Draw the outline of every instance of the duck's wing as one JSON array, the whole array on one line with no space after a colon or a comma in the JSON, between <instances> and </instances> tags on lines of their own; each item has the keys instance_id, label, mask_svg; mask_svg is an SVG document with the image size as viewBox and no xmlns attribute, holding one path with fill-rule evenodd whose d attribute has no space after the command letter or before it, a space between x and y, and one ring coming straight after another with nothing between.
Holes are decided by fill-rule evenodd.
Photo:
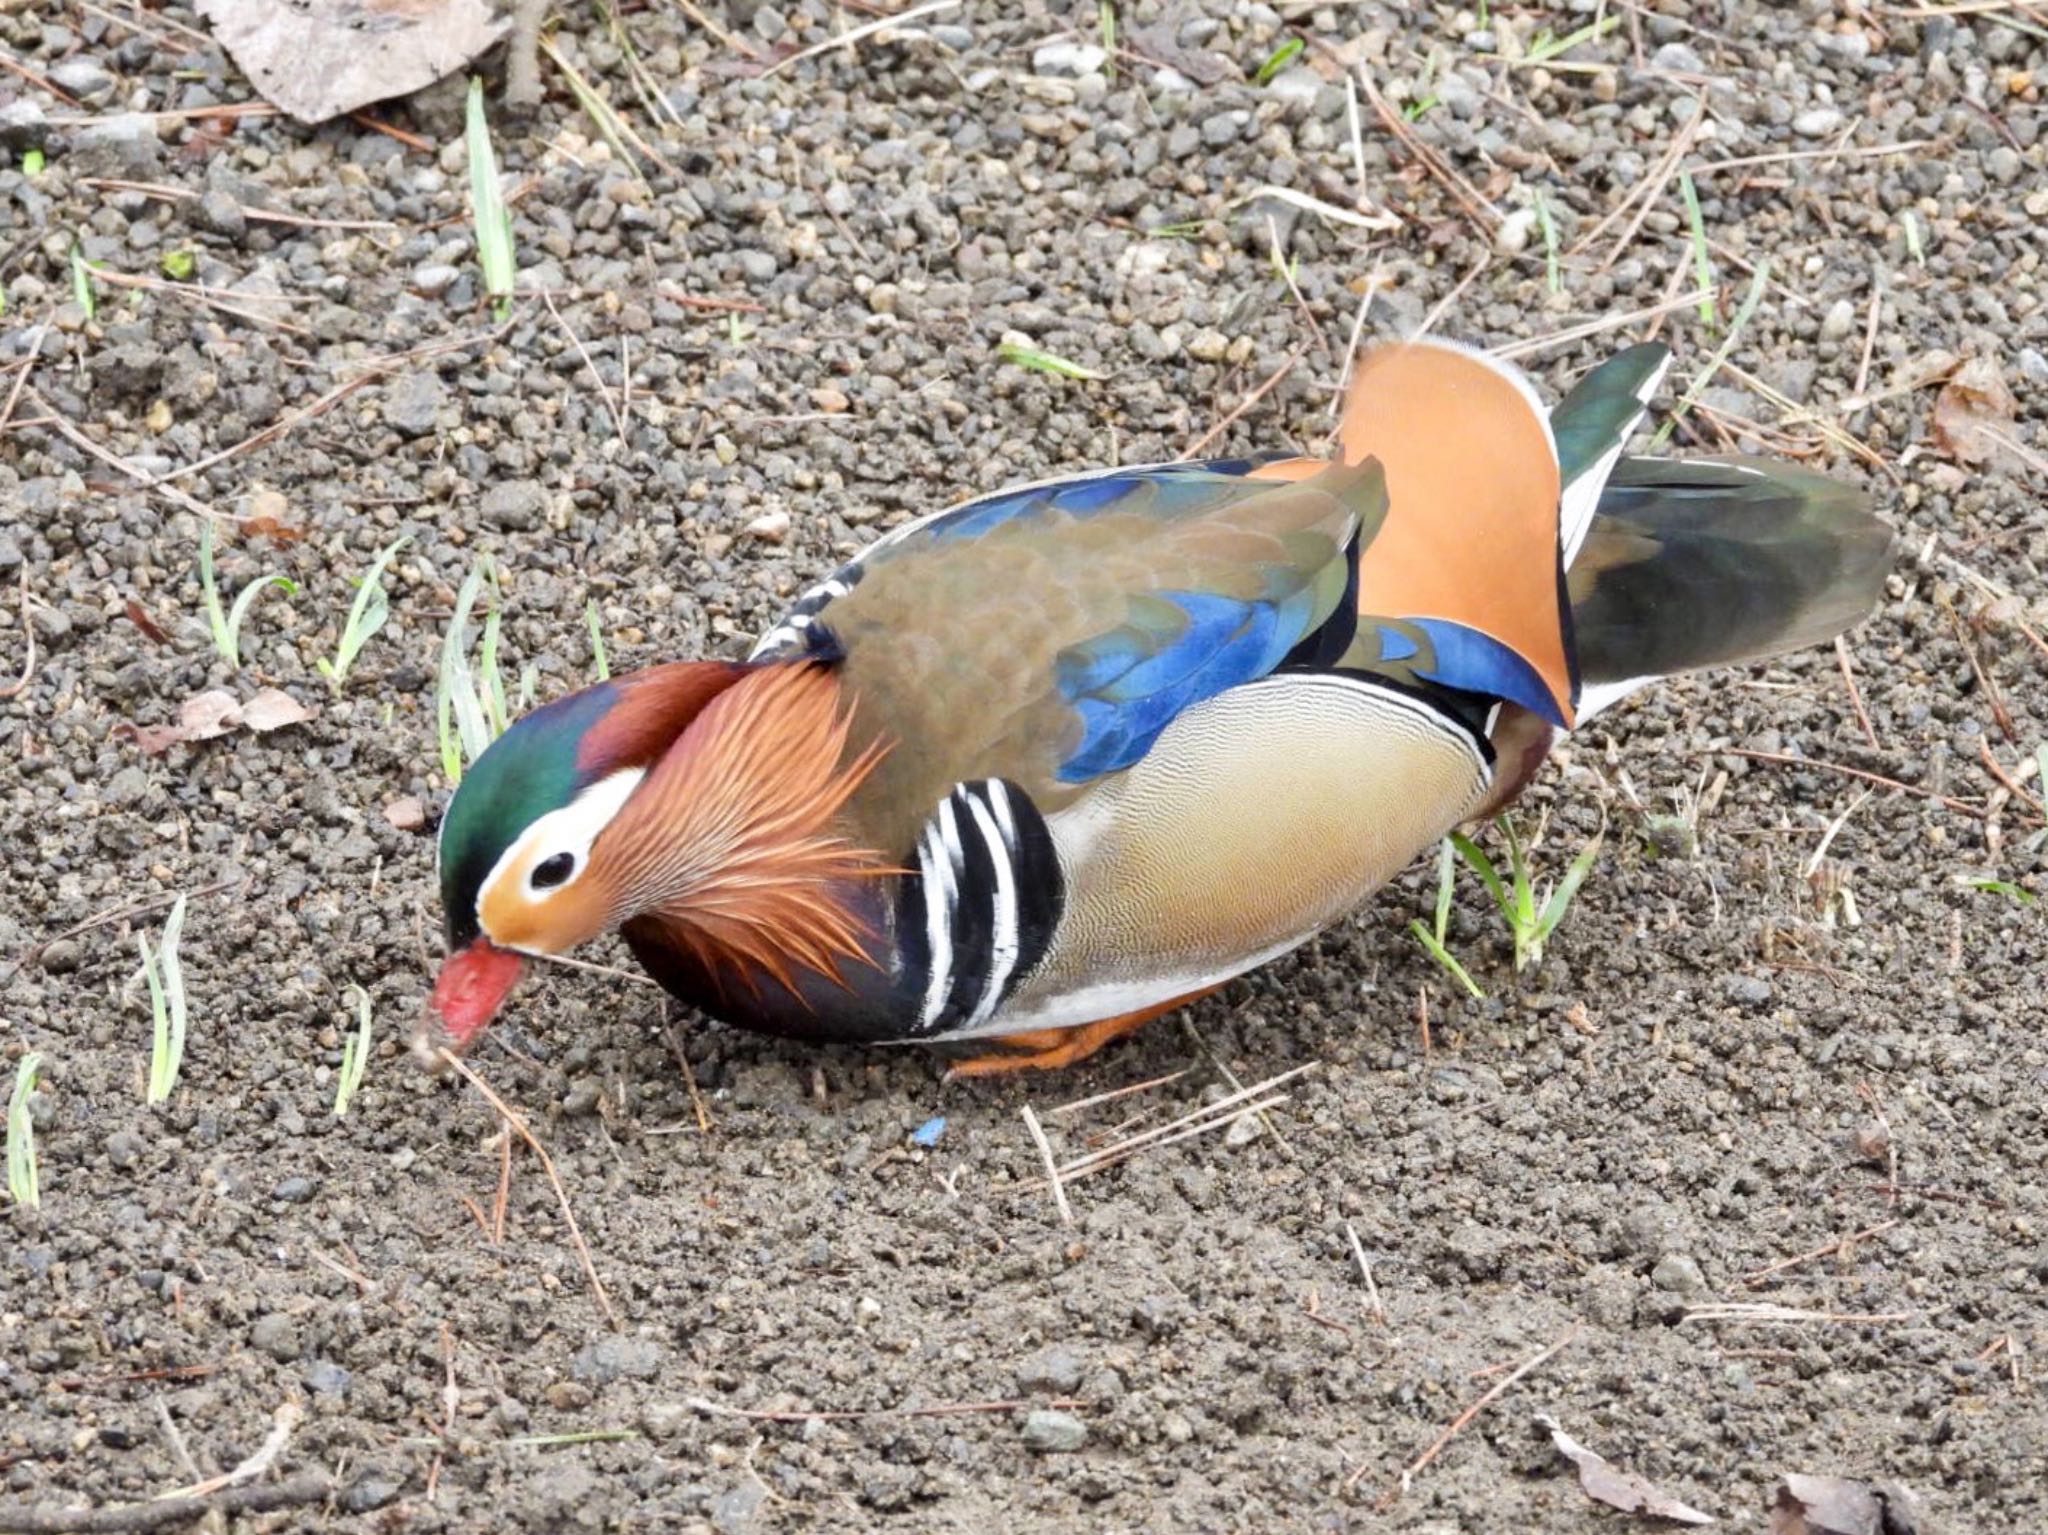
<instances>
[{"instance_id":1,"label":"duck's wing","mask_svg":"<svg viewBox=\"0 0 2048 1535\"><path fill-rule=\"evenodd\" d=\"M1202 701L1282 668L1347 608L1360 553L1385 518L1386 500L1379 467L1335 464L1297 483L1266 483L1203 467L1170 466L1056 482L970 504L894 536L835 577L825 601L790 622L769 655L810 654L834 660L865 737L885 739L889 753L860 797L861 829L885 848L909 847L916 830L956 783L1007 778L1048 814L1073 800L1084 787L1139 761L1173 720Z\"/></svg>"}]
</instances>

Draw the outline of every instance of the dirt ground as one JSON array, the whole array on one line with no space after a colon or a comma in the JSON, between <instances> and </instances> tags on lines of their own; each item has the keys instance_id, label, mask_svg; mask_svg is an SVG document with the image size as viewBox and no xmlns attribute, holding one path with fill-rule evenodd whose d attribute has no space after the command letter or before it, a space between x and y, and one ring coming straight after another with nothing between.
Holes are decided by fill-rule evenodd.
<instances>
[{"instance_id":1,"label":"dirt ground","mask_svg":"<svg viewBox=\"0 0 2048 1535\"><path fill-rule=\"evenodd\" d=\"M0 585L26 580L34 667L0 705L0 1097L35 1049L42 1208L0 1210L0 1510L141 1500L237 1465L287 1416L273 1475L330 1474L334 1497L234 1525L318 1530L1573 1531L1635 1523L1588 1500L1536 1414L1737 1530L1758 1530L1787 1471L1901 1483L1938 1532L2048 1529L2048 1067L2037 745L2048 732L2045 244L2044 32L2014 4L1934 18L1864 3L1605 5L1609 30L1543 65L1500 59L1592 23L1594 6L1225 5L1123 9L1107 61L1096 7L972 1L762 77L757 65L873 19L873 8L705 0L717 36L665 2L621 11L648 95L594 7L568 5L555 42L647 141L643 183L608 149L554 64L530 121L490 108L514 206L521 295L504 325L479 301L457 81L375 113L389 128L194 111L256 98L186 5L0 5L0 402L26 378L0 442ZM551 971L475 1060L551 1153L620 1323L606 1324L536 1158L518 1153L496 1243L502 1122L471 1087L425 1077L404 1051L437 958L435 665L457 587L481 550L503 571L506 665L552 697L592 678L591 599L616 667L739 650L798 588L899 518L1003 483L1116 461L1321 443L1360 294L1379 275L1367 336L1439 331L1522 355L1547 394L1653 328L1679 353L1665 409L1710 363L1759 271L1758 301L1671 447L1785 452L1865 485L1903 537L1885 604L1847 646L1866 724L1831 652L1658 687L1561 750L1520 814L1553 873L1606 822L1598 864L1541 963L1519 977L1476 881L1461 877L1449 934L1491 1000L1466 1000L1405 931L1435 889L1421 866L1320 941L1061 1077L948 1085L922 1052L796 1049L663 1012L659 994L618 976ZM1063 1226L1020 1110L1033 1105L1063 1158L1298 1067L1266 1121L1159 1146L1071 1187ZM191 1045L172 1101L143 1107L150 1015L135 952L183 890ZM267 686L318 711L306 724L147 753L134 735L204 689ZM223 542L221 584L291 575L253 604L233 672L208 639L191 501L304 533ZM1977 464L1932 426L1943 377L1985 358L2018 400ZM337 695L318 673L372 553L398 536L390 616ZM1375 81L1410 148L1362 102L1363 179L1401 228L1375 233L1255 192L1278 185L1347 211L1360 207L1344 65ZM373 998L379 1047L348 1117L331 1114L352 983ZM1716 315L1683 302L1696 274L1676 167L1695 181ZM1011 333L1104 375L1075 381L998 360ZM1411 1478L1401 1476L1471 1402L1556 1344ZM73 296L72 243L103 271L93 320ZM1258 67L1297 35L1310 47L1262 86ZM1055 1108L1178 1072L1110 1104Z\"/></svg>"}]
</instances>

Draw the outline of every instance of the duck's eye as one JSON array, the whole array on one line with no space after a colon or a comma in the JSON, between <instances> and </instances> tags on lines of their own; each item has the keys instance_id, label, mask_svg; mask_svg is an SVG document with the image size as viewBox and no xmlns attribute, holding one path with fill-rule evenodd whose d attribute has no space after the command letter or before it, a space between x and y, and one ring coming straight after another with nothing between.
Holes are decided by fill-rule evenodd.
<instances>
[{"instance_id":1,"label":"duck's eye","mask_svg":"<svg viewBox=\"0 0 2048 1535\"><path fill-rule=\"evenodd\" d=\"M549 857L534 867L530 875L530 886L536 890L552 889L565 883L575 871L576 861L574 854L563 852Z\"/></svg>"}]
</instances>

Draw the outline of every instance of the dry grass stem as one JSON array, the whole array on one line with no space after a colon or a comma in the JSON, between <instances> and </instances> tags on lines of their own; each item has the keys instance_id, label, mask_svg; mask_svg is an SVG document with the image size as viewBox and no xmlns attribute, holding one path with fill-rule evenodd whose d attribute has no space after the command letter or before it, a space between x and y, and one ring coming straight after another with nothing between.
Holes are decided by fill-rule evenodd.
<instances>
[{"instance_id":1,"label":"dry grass stem","mask_svg":"<svg viewBox=\"0 0 2048 1535\"><path fill-rule=\"evenodd\" d=\"M629 446L625 420L620 408L614 401L584 343L561 315L555 304L552 294L543 293L543 301L551 316L573 346L586 369L607 412L610 416L622 447Z\"/></svg>"},{"instance_id":2,"label":"dry grass stem","mask_svg":"<svg viewBox=\"0 0 2048 1535\"><path fill-rule=\"evenodd\" d=\"M1575 1323L1564 1335L1524 1361L1460 1413L1416 1459L1403 1469L1397 1481L1374 1506L1376 1511L1383 1512L1410 1489L1414 1478L1430 1465L1450 1442L1488 1407L1507 1393L1512 1387L1571 1343L1581 1330ZM1355 1470L1343 1485L1347 1491L1357 1484L1369 1468L1369 1463Z\"/></svg>"},{"instance_id":3,"label":"dry grass stem","mask_svg":"<svg viewBox=\"0 0 2048 1535\"><path fill-rule=\"evenodd\" d=\"M443 1048L436 1052L439 1061L471 1084L536 1154L555 1193L590 1287L608 1321L616 1329L621 1324L597 1272L564 1187L550 1155L521 1118L504 1103L502 1099L453 1052Z\"/></svg>"},{"instance_id":4,"label":"dry grass stem","mask_svg":"<svg viewBox=\"0 0 2048 1535\"><path fill-rule=\"evenodd\" d=\"M1376 1283L1371 1265L1364 1251L1360 1238L1351 1222L1345 1221L1345 1229L1352 1253L1362 1275L1374 1319L1383 1327L1388 1326L1388 1317Z\"/></svg>"},{"instance_id":5,"label":"dry grass stem","mask_svg":"<svg viewBox=\"0 0 2048 1535\"><path fill-rule=\"evenodd\" d=\"M1060 1170L1052 1149L1038 1118L1028 1103L1021 1107L1021 1114L1027 1130L1035 1144L1046 1170L1049 1185L1063 1225L1072 1226L1073 1213L1062 1186Z\"/></svg>"},{"instance_id":6,"label":"dry grass stem","mask_svg":"<svg viewBox=\"0 0 2048 1535\"><path fill-rule=\"evenodd\" d=\"M772 76L802 61L843 46L850 48L852 44L910 21L958 6L962 0L928 0L928 2L897 14L880 17L821 42L802 49L763 70L762 77Z\"/></svg>"},{"instance_id":7,"label":"dry grass stem","mask_svg":"<svg viewBox=\"0 0 2048 1535\"><path fill-rule=\"evenodd\" d=\"M1878 1313L1838 1313L1759 1302L1755 1303L1729 1302L1688 1308L1680 1320L1680 1325L1692 1322L1748 1322L1768 1324L1880 1325L1913 1320L1917 1314L1910 1312Z\"/></svg>"},{"instance_id":8,"label":"dry grass stem","mask_svg":"<svg viewBox=\"0 0 2048 1535\"><path fill-rule=\"evenodd\" d=\"M257 1450L228 1472L197 1484L160 1495L159 1501L203 1498L232 1487L258 1479L269 1470L286 1447L304 1411L296 1401L287 1400L275 1410L272 1428Z\"/></svg>"},{"instance_id":9,"label":"dry grass stem","mask_svg":"<svg viewBox=\"0 0 2048 1535\"><path fill-rule=\"evenodd\" d=\"M693 1410L709 1415L779 1423L801 1423L815 1420L840 1422L939 1417L1008 1412L1039 1405L1061 1409L1085 1408L1091 1404L1078 1398L1023 1399L1019 1398L939 1404L926 1406L854 1410L782 1410L737 1408L698 1397L687 1397L683 1403Z\"/></svg>"},{"instance_id":10,"label":"dry grass stem","mask_svg":"<svg viewBox=\"0 0 2048 1535\"><path fill-rule=\"evenodd\" d=\"M1816 1259L1846 1252L1859 1242L1894 1228L1900 1224L1899 1219L1891 1219L1836 1239L1807 1251L1756 1269L1743 1276L1742 1283L1748 1286L1755 1286L1784 1271Z\"/></svg>"},{"instance_id":11,"label":"dry grass stem","mask_svg":"<svg viewBox=\"0 0 2048 1535\"><path fill-rule=\"evenodd\" d=\"M1213 441L1225 432L1254 405L1281 382L1299 362L1304 354L1302 349L1296 348L1271 375L1252 391L1235 407L1184 451L1183 458L1194 459Z\"/></svg>"},{"instance_id":12,"label":"dry grass stem","mask_svg":"<svg viewBox=\"0 0 2048 1535\"><path fill-rule=\"evenodd\" d=\"M1860 726L1872 749L1883 750L1882 745L1867 711L1854 675L1850 652L1845 638L1838 635L1833 643L1844 683Z\"/></svg>"},{"instance_id":13,"label":"dry grass stem","mask_svg":"<svg viewBox=\"0 0 2048 1535\"><path fill-rule=\"evenodd\" d=\"M1045 1117L1060 1116L1115 1101L1168 1084L1188 1075L1189 1067L1174 1072L1053 1107L1045 1111Z\"/></svg>"}]
</instances>

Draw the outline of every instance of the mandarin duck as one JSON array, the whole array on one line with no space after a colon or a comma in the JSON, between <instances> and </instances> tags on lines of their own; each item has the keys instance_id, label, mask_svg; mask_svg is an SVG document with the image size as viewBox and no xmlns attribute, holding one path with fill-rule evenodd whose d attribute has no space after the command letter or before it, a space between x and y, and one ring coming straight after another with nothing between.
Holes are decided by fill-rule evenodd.
<instances>
[{"instance_id":1,"label":"mandarin duck","mask_svg":"<svg viewBox=\"0 0 2048 1535\"><path fill-rule=\"evenodd\" d=\"M1870 612L1888 564L1889 534L1854 491L1806 470L1748 457L1665 462L1621 455L1670 359L1661 345L1636 345L1596 369L1551 412L1515 368L1433 340L1378 348L1360 357L1330 460L1277 455L1097 471L986 496L896 528L803 596L745 660L664 663L565 696L515 722L462 779L438 835L448 949L421 1037L424 1049L466 1049L513 989L527 956L557 956L614 929L669 993L737 1026L813 1041L983 1043L958 1072L1062 1064L1292 948L1344 915L1447 832L1514 799L1557 738L1652 679L1825 642Z\"/></svg>"}]
</instances>

